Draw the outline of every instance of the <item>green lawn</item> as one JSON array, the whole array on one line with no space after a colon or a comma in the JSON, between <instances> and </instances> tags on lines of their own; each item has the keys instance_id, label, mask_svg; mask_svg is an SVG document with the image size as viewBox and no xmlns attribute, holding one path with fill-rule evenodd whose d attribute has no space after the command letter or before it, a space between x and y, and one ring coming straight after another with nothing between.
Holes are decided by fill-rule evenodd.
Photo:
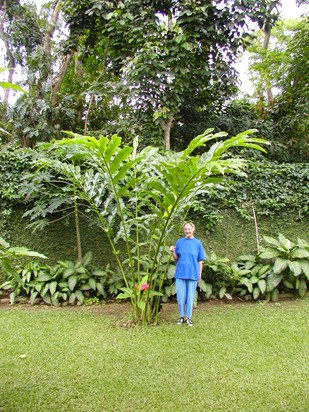
<instances>
[{"instance_id":1,"label":"green lawn","mask_svg":"<svg viewBox=\"0 0 309 412\"><path fill-rule=\"evenodd\" d=\"M98 412L109 411L198 411L303 412L309 411L309 302L307 300L272 304L256 304L218 305L200 304L194 313L194 327L176 326L177 312L176 305L171 303L163 309L161 325L142 329L121 326L131 314L123 310L124 306L115 304L97 307L67 308L29 307L22 306L10 308L6 306L0 310L0 412L73 411Z\"/></svg>"}]
</instances>

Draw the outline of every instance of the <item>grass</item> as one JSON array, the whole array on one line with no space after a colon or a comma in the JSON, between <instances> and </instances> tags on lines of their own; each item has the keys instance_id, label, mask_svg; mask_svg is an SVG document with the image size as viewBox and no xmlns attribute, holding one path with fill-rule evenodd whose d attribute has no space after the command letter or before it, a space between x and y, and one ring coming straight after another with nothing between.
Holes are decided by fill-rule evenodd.
<instances>
[{"instance_id":1,"label":"grass","mask_svg":"<svg viewBox=\"0 0 309 412\"><path fill-rule=\"evenodd\" d=\"M160 326L141 329L121 326L130 315L122 309L126 306L115 304L97 307L70 308L18 307L0 309L0 355L1 359L0 412L73 411L197 411L304 412L309 410L309 301L304 301L270 304L256 304L218 305L200 304L194 313L194 328L175 325L177 314L176 304L165 305Z\"/></svg>"}]
</instances>

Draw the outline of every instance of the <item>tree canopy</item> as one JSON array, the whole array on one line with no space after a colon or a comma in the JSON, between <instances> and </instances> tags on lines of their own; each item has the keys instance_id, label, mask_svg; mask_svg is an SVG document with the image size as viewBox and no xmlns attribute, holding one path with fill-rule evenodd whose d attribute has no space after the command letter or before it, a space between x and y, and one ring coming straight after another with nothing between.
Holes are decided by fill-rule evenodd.
<instances>
[{"instance_id":1,"label":"tree canopy","mask_svg":"<svg viewBox=\"0 0 309 412\"><path fill-rule=\"evenodd\" d=\"M128 144L138 135L142 146L150 144L180 150L187 146L192 138L208 127L215 127L217 131L238 132L247 128L258 128L260 136L279 143L285 151L286 144L291 144L295 150L294 159L304 158L305 148L306 124L305 120L306 84L305 56L307 48L305 23L296 30L278 24L280 1L270 0L257 1L207 0L190 1L166 0L141 1L57 0L46 2L40 9L30 2L1 0L0 5L0 34L5 50L9 83L22 76L21 86L30 92L19 97L8 112L7 118L2 114L1 125L25 146L34 147L37 142L59 138L62 129L92 135L119 133ZM265 113L260 101L256 103L237 103L238 77L234 64L248 44L253 32L252 22L259 27L268 46L254 52L264 61L256 61L254 67L269 90L281 90ZM272 41L282 26L280 50L272 50ZM285 55L285 65L275 63L279 52ZM11 101L8 88L4 101ZM10 135L3 135L4 141Z\"/></svg>"}]
</instances>

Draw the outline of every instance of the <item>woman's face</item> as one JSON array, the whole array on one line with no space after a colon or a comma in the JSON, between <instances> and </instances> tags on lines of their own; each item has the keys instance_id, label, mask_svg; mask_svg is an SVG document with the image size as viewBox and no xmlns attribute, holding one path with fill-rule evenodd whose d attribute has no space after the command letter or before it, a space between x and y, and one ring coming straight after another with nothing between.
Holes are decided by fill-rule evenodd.
<instances>
[{"instance_id":1,"label":"woman's face","mask_svg":"<svg viewBox=\"0 0 309 412\"><path fill-rule=\"evenodd\" d=\"M183 228L184 229L184 233L186 238L192 238L194 234L194 228L189 224L185 224Z\"/></svg>"}]
</instances>

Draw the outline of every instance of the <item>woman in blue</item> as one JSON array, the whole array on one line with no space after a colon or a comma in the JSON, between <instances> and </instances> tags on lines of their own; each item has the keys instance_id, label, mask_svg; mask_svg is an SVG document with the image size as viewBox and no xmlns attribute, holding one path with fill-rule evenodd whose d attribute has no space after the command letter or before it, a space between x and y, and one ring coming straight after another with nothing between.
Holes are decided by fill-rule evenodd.
<instances>
[{"instance_id":1,"label":"woman in blue","mask_svg":"<svg viewBox=\"0 0 309 412\"><path fill-rule=\"evenodd\" d=\"M185 236L177 241L175 246L171 246L170 250L174 258L177 262L175 275L176 283L176 290L179 313L180 317L177 323L180 325L186 322L188 326L193 326L192 319L191 321L194 300L197 284L201 280L203 260L205 259L203 247L201 241L194 237L195 226L192 222L188 222L183 225L184 234Z\"/></svg>"}]
</instances>

